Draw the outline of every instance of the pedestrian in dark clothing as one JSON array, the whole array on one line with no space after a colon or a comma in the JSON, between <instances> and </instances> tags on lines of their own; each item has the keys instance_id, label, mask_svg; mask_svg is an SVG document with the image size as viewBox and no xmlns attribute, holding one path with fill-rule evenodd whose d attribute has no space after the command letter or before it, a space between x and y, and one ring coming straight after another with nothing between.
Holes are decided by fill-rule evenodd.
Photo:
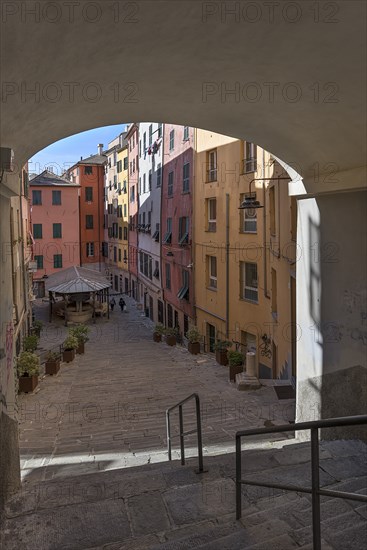
<instances>
[{"instance_id":1,"label":"pedestrian in dark clothing","mask_svg":"<svg viewBox=\"0 0 367 550\"><path fill-rule=\"evenodd\" d=\"M119 301L119 305L121 309L121 312L125 311L124 310L124 308L126 304L123 298L121 297Z\"/></svg>"},{"instance_id":2,"label":"pedestrian in dark clothing","mask_svg":"<svg viewBox=\"0 0 367 550\"><path fill-rule=\"evenodd\" d=\"M114 307L116 304L116 302L114 298L112 298L110 302L111 311L113 311Z\"/></svg>"}]
</instances>

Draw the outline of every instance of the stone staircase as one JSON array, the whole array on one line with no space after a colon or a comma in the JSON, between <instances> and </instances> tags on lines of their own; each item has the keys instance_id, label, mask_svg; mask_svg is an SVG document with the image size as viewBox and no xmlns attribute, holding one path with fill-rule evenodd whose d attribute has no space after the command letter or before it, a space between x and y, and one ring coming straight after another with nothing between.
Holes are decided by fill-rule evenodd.
<instances>
[{"instance_id":1,"label":"stone staircase","mask_svg":"<svg viewBox=\"0 0 367 550\"><path fill-rule=\"evenodd\" d=\"M0 548L6 550L145 550L181 550L194 548L212 550L286 550L295 548L312 549L312 533L311 496L304 493L287 493L279 490L243 485L243 515L240 521L235 521L235 454L205 457L206 474L195 474L196 462L192 457L183 468L178 461L160 463L64 478L36 483L25 483L22 492L9 501L6 511L6 519L0 540ZM243 474L250 478L311 486L310 445L289 440L283 443L270 443L266 449L243 451ZM320 483L329 488L367 494L366 445L359 441L327 441L320 443ZM357 502L323 497L321 507L323 549L352 550L365 548L367 529L367 506Z\"/></svg>"}]
</instances>

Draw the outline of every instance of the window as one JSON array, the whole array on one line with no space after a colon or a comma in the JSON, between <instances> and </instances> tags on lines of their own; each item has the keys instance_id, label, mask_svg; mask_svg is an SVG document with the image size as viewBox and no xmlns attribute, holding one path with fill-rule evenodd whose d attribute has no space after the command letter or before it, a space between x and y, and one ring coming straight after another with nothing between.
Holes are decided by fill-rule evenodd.
<instances>
[{"instance_id":1,"label":"window","mask_svg":"<svg viewBox=\"0 0 367 550\"><path fill-rule=\"evenodd\" d=\"M165 268L166 276L166 287L167 289L171 289L171 267L169 263L166 263L166 270Z\"/></svg>"},{"instance_id":2,"label":"window","mask_svg":"<svg viewBox=\"0 0 367 550\"><path fill-rule=\"evenodd\" d=\"M88 202L92 202L93 200L93 187L86 187L85 190L85 201Z\"/></svg>"},{"instance_id":3,"label":"window","mask_svg":"<svg viewBox=\"0 0 367 550\"><path fill-rule=\"evenodd\" d=\"M170 244L172 241L172 218L167 218L167 230L164 238L163 241L164 244Z\"/></svg>"},{"instance_id":4,"label":"window","mask_svg":"<svg viewBox=\"0 0 367 550\"><path fill-rule=\"evenodd\" d=\"M185 141L189 140L189 128L188 126L184 126L183 140Z\"/></svg>"},{"instance_id":5,"label":"window","mask_svg":"<svg viewBox=\"0 0 367 550\"><path fill-rule=\"evenodd\" d=\"M119 160L117 163L117 172L120 173L121 173L122 169L122 160Z\"/></svg>"},{"instance_id":6,"label":"window","mask_svg":"<svg viewBox=\"0 0 367 550\"><path fill-rule=\"evenodd\" d=\"M128 230L126 226L123 229L123 238L125 241L128 240Z\"/></svg>"},{"instance_id":7,"label":"window","mask_svg":"<svg viewBox=\"0 0 367 550\"><path fill-rule=\"evenodd\" d=\"M146 132L144 132L143 137L143 146L144 154L145 156L146 148Z\"/></svg>"},{"instance_id":8,"label":"window","mask_svg":"<svg viewBox=\"0 0 367 550\"><path fill-rule=\"evenodd\" d=\"M54 268L62 268L62 254L55 254L54 257Z\"/></svg>"},{"instance_id":9,"label":"window","mask_svg":"<svg viewBox=\"0 0 367 550\"><path fill-rule=\"evenodd\" d=\"M126 156L123 161L123 167L125 171L128 170L128 157Z\"/></svg>"},{"instance_id":10,"label":"window","mask_svg":"<svg viewBox=\"0 0 367 550\"><path fill-rule=\"evenodd\" d=\"M134 202L135 200L135 186L131 186L130 191L130 202Z\"/></svg>"},{"instance_id":11,"label":"window","mask_svg":"<svg viewBox=\"0 0 367 550\"><path fill-rule=\"evenodd\" d=\"M42 225L43 224L33 224L33 235L34 239L41 239L43 238Z\"/></svg>"},{"instance_id":12,"label":"window","mask_svg":"<svg viewBox=\"0 0 367 550\"><path fill-rule=\"evenodd\" d=\"M35 205L42 205L42 191L38 190L32 190L32 204Z\"/></svg>"},{"instance_id":13,"label":"window","mask_svg":"<svg viewBox=\"0 0 367 550\"><path fill-rule=\"evenodd\" d=\"M217 258L214 256L208 256L208 286L213 289L217 289Z\"/></svg>"},{"instance_id":14,"label":"window","mask_svg":"<svg viewBox=\"0 0 367 550\"><path fill-rule=\"evenodd\" d=\"M177 295L177 298L181 300L185 300L189 301L189 274L187 270L183 269L182 272L182 285Z\"/></svg>"},{"instance_id":15,"label":"window","mask_svg":"<svg viewBox=\"0 0 367 550\"><path fill-rule=\"evenodd\" d=\"M157 166L157 180L156 178L157 183L157 187L160 187L162 182L162 168L160 162Z\"/></svg>"},{"instance_id":16,"label":"window","mask_svg":"<svg viewBox=\"0 0 367 550\"><path fill-rule=\"evenodd\" d=\"M216 232L217 209L217 202L216 198L209 198L211 199L207 199L207 216L208 222L207 231L212 232Z\"/></svg>"},{"instance_id":17,"label":"window","mask_svg":"<svg viewBox=\"0 0 367 550\"><path fill-rule=\"evenodd\" d=\"M148 178L148 186L150 192L152 188L152 171L150 168Z\"/></svg>"},{"instance_id":18,"label":"window","mask_svg":"<svg viewBox=\"0 0 367 550\"><path fill-rule=\"evenodd\" d=\"M85 166L84 169L84 174L87 175L92 175L93 173L93 167L91 166Z\"/></svg>"},{"instance_id":19,"label":"window","mask_svg":"<svg viewBox=\"0 0 367 550\"><path fill-rule=\"evenodd\" d=\"M117 175L114 175L113 180L114 185L114 189L117 190Z\"/></svg>"},{"instance_id":20,"label":"window","mask_svg":"<svg viewBox=\"0 0 367 550\"><path fill-rule=\"evenodd\" d=\"M174 172L173 171L168 174L168 196L172 196L173 194L174 175Z\"/></svg>"},{"instance_id":21,"label":"window","mask_svg":"<svg viewBox=\"0 0 367 550\"><path fill-rule=\"evenodd\" d=\"M53 190L52 193L52 204L55 205L61 205L61 191L59 190Z\"/></svg>"},{"instance_id":22,"label":"window","mask_svg":"<svg viewBox=\"0 0 367 550\"><path fill-rule=\"evenodd\" d=\"M54 223L53 226L53 238L62 238L62 224L60 223Z\"/></svg>"},{"instance_id":23,"label":"window","mask_svg":"<svg viewBox=\"0 0 367 550\"><path fill-rule=\"evenodd\" d=\"M113 161L114 167L117 163L117 153L115 150L113 153Z\"/></svg>"},{"instance_id":24,"label":"window","mask_svg":"<svg viewBox=\"0 0 367 550\"><path fill-rule=\"evenodd\" d=\"M135 157L132 162L132 171L135 172Z\"/></svg>"},{"instance_id":25,"label":"window","mask_svg":"<svg viewBox=\"0 0 367 550\"><path fill-rule=\"evenodd\" d=\"M169 141L169 149L171 152L174 148L174 136L175 132L173 128L170 132Z\"/></svg>"},{"instance_id":26,"label":"window","mask_svg":"<svg viewBox=\"0 0 367 550\"><path fill-rule=\"evenodd\" d=\"M181 245L186 244L188 243L189 231L189 218L187 217L183 217L179 218L179 237L178 237L180 246Z\"/></svg>"},{"instance_id":27,"label":"window","mask_svg":"<svg viewBox=\"0 0 367 550\"><path fill-rule=\"evenodd\" d=\"M153 277L154 277L158 279L159 279L159 262L157 261L155 261L155 268L153 273Z\"/></svg>"},{"instance_id":28,"label":"window","mask_svg":"<svg viewBox=\"0 0 367 550\"><path fill-rule=\"evenodd\" d=\"M249 209L244 209L239 211L243 214L241 231L245 233L257 233L257 211L255 208L253 214L249 215ZM256 199L256 193L246 193L241 196L241 203L247 198L252 198Z\"/></svg>"},{"instance_id":29,"label":"window","mask_svg":"<svg viewBox=\"0 0 367 550\"><path fill-rule=\"evenodd\" d=\"M143 177L143 193L147 192L146 191L146 175L144 172Z\"/></svg>"},{"instance_id":30,"label":"window","mask_svg":"<svg viewBox=\"0 0 367 550\"><path fill-rule=\"evenodd\" d=\"M86 229L93 229L93 215L86 215Z\"/></svg>"},{"instance_id":31,"label":"window","mask_svg":"<svg viewBox=\"0 0 367 550\"><path fill-rule=\"evenodd\" d=\"M217 181L217 150L215 149L213 150L208 152L207 157L207 180L208 182L212 182Z\"/></svg>"},{"instance_id":32,"label":"window","mask_svg":"<svg viewBox=\"0 0 367 550\"><path fill-rule=\"evenodd\" d=\"M152 124L150 124L149 129L149 146L153 145L152 144L152 142L153 128Z\"/></svg>"},{"instance_id":33,"label":"window","mask_svg":"<svg viewBox=\"0 0 367 550\"><path fill-rule=\"evenodd\" d=\"M119 240L122 240L123 236L123 231L122 227L119 227L118 232L119 230Z\"/></svg>"},{"instance_id":34,"label":"window","mask_svg":"<svg viewBox=\"0 0 367 550\"><path fill-rule=\"evenodd\" d=\"M122 205L118 205L117 208L117 217L122 218Z\"/></svg>"},{"instance_id":35,"label":"window","mask_svg":"<svg viewBox=\"0 0 367 550\"><path fill-rule=\"evenodd\" d=\"M124 180L123 185L123 191L125 195L127 192L127 184L126 180Z\"/></svg>"},{"instance_id":36,"label":"window","mask_svg":"<svg viewBox=\"0 0 367 550\"><path fill-rule=\"evenodd\" d=\"M37 264L37 269L43 269L43 255L35 255L34 258Z\"/></svg>"},{"instance_id":37,"label":"window","mask_svg":"<svg viewBox=\"0 0 367 550\"><path fill-rule=\"evenodd\" d=\"M190 163L185 163L183 166L183 191L184 193L189 192L190 184Z\"/></svg>"},{"instance_id":38,"label":"window","mask_svg":"<svg viewBox=\"0 0 367 550\"><path fill-rule=\"evenodd\" d=\"M124 249L124 253L123 258L124 263L127 263L127 251L128 250Z\"/></svg>"},{"instance_id":39,"label":"window","mask_svg":"<svg viewBox=\"0 0 367 550\"><path fill-rule=\"evenodd\" d=\"M272 236L276 236L276 228L275 207L275 186L271 186L269 190L269 199L270 219L270 232Z\"/></svg>"},{"instance_id":40,"label":"window","mask_svg":"<svg viewBox=\"0 0 367 550\"><path fill-rule=\"evenodd\" d=\"M140 272L150 279L152 279L152 257L149 255L143 252L139 252L139 262Z\"/></svg>"},{"instance_id":41,"label":"window","mask_svg":"<svg viewBox=\"0 0 367 550\"><path fill-rule=\"evenodd\" d=\"M157 242L159 242L160 234L160 224L158 223L156 223L156 229L152 236L153 239Z\"/></svg>"},{"instance_id":42,"label":"window","mask_svg":"<svg viewBox=\"0 0 367 550\"><path fill-rule=\"evenodd\" d=\"M271 271L271 280L272 284L271 291L271 303L272 315L277 318L277 274L276 270L272 268Z\"/></svg>"},{"instance_id":43,"label":"window","mask_svg":"<svg viewBox=\"0 0 367 550\"><path fill-rule=\"evenodd\" d=\"M258 302L258 285L257 264L245 262L241 262L240 266L241 272L241 298L254 302Z\"/></svg>"},{"instance_id":44,"label":"window","mask_svg":"<svg viewBox=\"0 0 367 550\"><path fill-rule=\"evenodd\" d=\"M171 305L169 303L167 306L167 326L169 327L173 327L173 310Z\"/></svg>"},{"instance_id":45,"label":"window","mask_svg":"<svg viewBox=\"0 0 367 550\"><path fill-rule=\"evenodd\" d=\"M118 250L118 261L121 262L122 260L122 252L120 248Z\"/></svg>"},{"instance_id":46,"label":"window","mask_svg":"<svg viewBox=\"0 0 367 550\"><path fill-rule=\"evenodd\" d=\"M257 148L255 144L251 142L245 142L245 150L244 169L244 173L255 172L257 169Z\"/></svg>"},{"instance_id":47,"label":"window","mask_svg":"<svg viewBox=\"0 0 367 550\"><path fill-rule=\"evenodd\" d=\"M126 202L123 206L124 218L128 217L127 216L127 207Z\"/></svg>"},{"instance_id":48,"label":"window","mask_svg":"<svg viewBox=\"0 0 367 550\"><path fill-rule=\"evenodd\" d=\"M86 256L89 257L94 257L94 242L90 242L86 243Z\"/></svg>"},{"instance_id":49,"label":"window","mask_svg":"<svg viewBox=\"0 0 367 550\"><path fill-rule=\"evenodd\" d=\"M117 248L115 245L113 248L113 258L114 262L117 262Z\"/></svg>"}]
</instances>

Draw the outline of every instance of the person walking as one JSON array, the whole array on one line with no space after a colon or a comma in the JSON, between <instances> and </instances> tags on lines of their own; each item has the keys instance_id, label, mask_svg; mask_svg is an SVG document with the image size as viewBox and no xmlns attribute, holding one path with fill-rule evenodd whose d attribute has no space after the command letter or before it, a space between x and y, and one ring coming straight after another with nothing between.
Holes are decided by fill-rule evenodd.
<instances>
[{"instance_id":1,"label":"person walking","mask_svg":"<svg viewBox=\"0 0 367 550\"><path fill-rule=\"evenodd\" d=\"M123 298L121 297L119 301L119 305L121 309L121 312L123 312L126 304Z\"/></svg>"},{"instance_id":2,"label":"person walking","mask_svg":"<svg viewBox=\"0 0 367 550\"><path fill-rule=\"evenodd\" d=\"M112 298L110 301L110 306L112 312L114 309L114 307L116 304L115 298Z\"/></svg>"}]
</instances>

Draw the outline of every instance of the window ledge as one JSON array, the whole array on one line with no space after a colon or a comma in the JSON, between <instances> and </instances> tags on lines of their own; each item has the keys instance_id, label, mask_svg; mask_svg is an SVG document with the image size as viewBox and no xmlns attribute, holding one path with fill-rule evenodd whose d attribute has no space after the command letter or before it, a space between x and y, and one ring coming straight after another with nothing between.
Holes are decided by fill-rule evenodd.
<instances>
[{"instance_id":1,"label":"window ledge","mask_svg":"<svg viewBox=\"0 0 367 550\"><path fill-rule=\"evenodd\" d=\"M241 301L256 305L259 305L259 301L250 300L250 299L242 297L240 297L240 299Z\"/></svg>"},{"instance_id":2,"label":"window ledge","mask_svg":"<svg viewBox=\"0 0 367 550\"><path fill-rule=\"evenodd\" d=\"M219 291L218 290L218 289L213 287L207 286L206 289L215 292Z\"/></svg>"},{"instance_id":3,"label":"window ledge","mask_svg":"<svg viewBox=\"0 0 367 550\"><path fill-rule=\"evenodd\" d=\"M240 229L239 233L242 234L249 234L254 235L252 234L257 234L257 231L241 231Z\"/></svg>"}]
</instances>

